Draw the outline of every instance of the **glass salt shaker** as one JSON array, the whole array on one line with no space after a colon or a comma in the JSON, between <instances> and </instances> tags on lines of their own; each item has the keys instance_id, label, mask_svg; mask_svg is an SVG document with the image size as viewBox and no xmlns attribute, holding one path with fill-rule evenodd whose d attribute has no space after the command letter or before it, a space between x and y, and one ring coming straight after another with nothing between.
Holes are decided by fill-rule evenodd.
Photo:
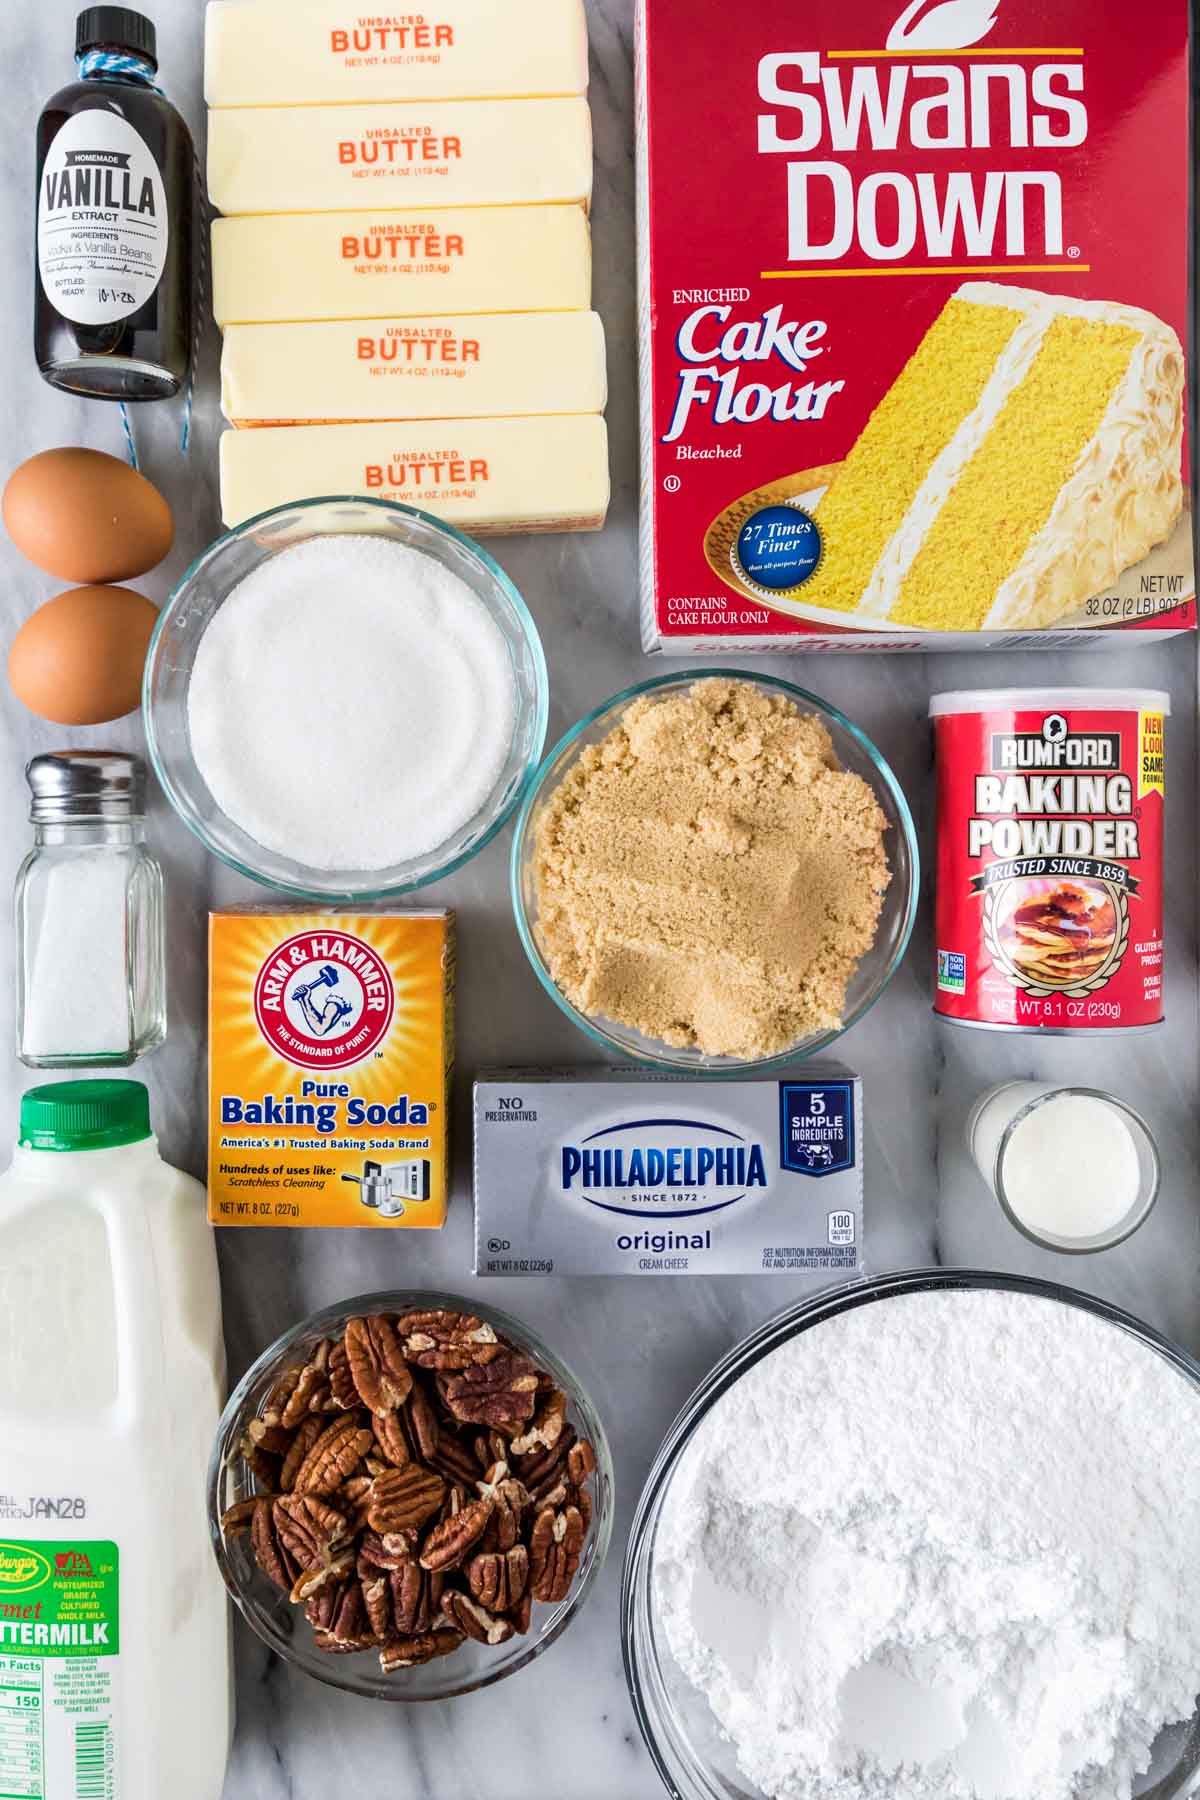
<instances>
[{"instance_id":1,"label":"glass salt shaker","mask_svg":"<svg viewBox=\"0 0 1200 1800\"><path fill-rule=\"evenodd\" d=\"M145 845L146 766L135 755L103 750L72 750L35 756L27 766L35 844L18 873L15 892L18 1056L34 1068L127 1066L163 1042L166 1026L163 878L160 865Z\"/></svg>"}]
</instances>

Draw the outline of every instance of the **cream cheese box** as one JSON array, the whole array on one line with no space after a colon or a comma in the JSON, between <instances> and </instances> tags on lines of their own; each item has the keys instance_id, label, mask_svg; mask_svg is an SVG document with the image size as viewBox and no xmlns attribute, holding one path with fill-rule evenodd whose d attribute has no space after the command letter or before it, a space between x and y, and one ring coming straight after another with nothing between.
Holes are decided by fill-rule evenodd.
<instances>
[{"instance_id":1,"label":"cream cheese box","mask_svg":"<svg viewBox=\"0 0 1200 1800\"><path fill-rule=\"evenodd\" d=\"M233 325L226 329L222 357L222 404L227 418L237 425L306 424L334 421L409 420L601 412L607 399L603 326L595 312L576 311L295 324Z\"/></svg>"},{"instance_id":2,"label":"cream cheese box","mask_svg":"<svg viewBox=\"0 0 1200 1800\"><path fill-rule=\"evenodd\" d=\"M213 207L227 215L429 206L487 206L591 201L592 145L589 108L583 97L552 98L217 109L209 115L208 188Z\"/></svg>"},{"instance_id":3,"label":"cream cheese box","mask_svg":"<svg viewBox=\"0 0 1200 1800\"><path fill-rule=\"evenodd\" d=\"M496 4L496 0L437 0L431 11L365 11L337 0L210 0L206 17L205 94L210 107L322 104L339 101L583 94L588 80L586 20L582 0L522 0L519 9Z\"/></svg>"},{"instance_id":4,"label":"cream cheese box","mask_svg":"<svg viewBox=\"0 0 1200 1800\"><path fill-rule=\"evenodd\" d=\"M830 1280L851 1278L863 1272L862 1084L858 1077L839 1067L809 1064L781 1080L714 1081L632 1074L625 1070L518 1070L482 1074L474 1086L475 1273L479 1276L781 1274Z\"/></svg>"},{"instance_id":5,"label":"cream cheese box","mask_svg":"<svg viewBox=\"0 0 1200 1800\"><path fill-rule=\"evenodd\" d=\"M223 519L230 528L259 513L304 498L331 495L361 495L411 504L473 534L596 529L602 526L609 499L607 432L603 418L596 414L375 424L289 426L227 431L219 441Z\"/></svg>"},{"instance_id":6,"label":"cream cheese box","mask_svg":"<svg viewBox=\"0 0 1200 1800\"><path fill-rule=\"evenodd\" d=\"M212 233L213 311L218 324L345 319L515 311L587 309L591 300L591 254L588 222L579 204L493 208L265 216L215 220Z\"/></svg>"}]
</instances>

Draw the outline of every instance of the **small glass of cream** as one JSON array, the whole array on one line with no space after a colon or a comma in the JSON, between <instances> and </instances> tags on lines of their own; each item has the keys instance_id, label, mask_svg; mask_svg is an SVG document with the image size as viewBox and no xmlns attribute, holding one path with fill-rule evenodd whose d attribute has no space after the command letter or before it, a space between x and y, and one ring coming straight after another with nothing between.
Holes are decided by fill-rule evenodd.
<instances>
[{"instance_id":1,"label":"small glass of cream","mask_svg":"<svg viewBox=\"0 0 1200 1800\"><path fill-rule=\"evenodd\" d=\"M1062 1254L1085 1254L1107 1249L1129 1237L1143 1223L1154 1204L1159 1189L1160 1165L1156 1145L1144 1120L1121 1100L1100 1090L1031 1081L1012 1081L991 1089L976 1102L967 1125L967 1142L976 1164L1012 1224L1031 1241Z\"/></svg>"}]
</instances>

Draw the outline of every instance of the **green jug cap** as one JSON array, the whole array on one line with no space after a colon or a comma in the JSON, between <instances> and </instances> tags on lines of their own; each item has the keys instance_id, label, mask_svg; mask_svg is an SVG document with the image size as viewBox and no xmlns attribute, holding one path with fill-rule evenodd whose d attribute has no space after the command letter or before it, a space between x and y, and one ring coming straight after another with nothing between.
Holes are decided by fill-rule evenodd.
<instances>
[{"instance_id":1,"label":"green jug cap","mask_svg":"<svg viewBox=\"0 0 1200 1800\"><path fill-rule=\"evenodd\" d=\"M21 1100L19 1141L22 1147L46 1151L69 1152L108 1148L140 1141L151 1136L148 1091L144 1084L133 1080L97 1079L45 1084L26 1091Z\"/></svg>"}]
</instances>

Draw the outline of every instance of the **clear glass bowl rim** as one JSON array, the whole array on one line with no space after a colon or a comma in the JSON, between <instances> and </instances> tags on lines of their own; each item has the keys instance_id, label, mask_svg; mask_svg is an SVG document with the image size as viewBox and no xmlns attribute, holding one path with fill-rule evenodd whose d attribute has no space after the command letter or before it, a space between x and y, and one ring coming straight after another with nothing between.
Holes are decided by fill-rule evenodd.
<instances>
[{"instance_id":1,"label":"clear glass bowl rim","mask_svg":"<svg viewBox=\"0 0 1200 1800\"><path fill-rule=\"evenodd\" d=\"M510 861L510 896L518 934L527 958L543 989L561 1010L594 1044L634 1065L663 1072L692 1074L697 1079L734 1079L785 1067L820 1054L867 1014L886 989L905 957L914 928L921 887L921 859L915 824L909 804L894 771L870 738L836 707L814 693L780 677L736 666L704 666L669 672L631 685L591 709L546 753L524 792L514 831ZM672 687L684 687L709 678L745 682L782 693L803 708L833 722L859 744L894 802L909 862L910 879L901 926L893 954L871 991L837 1028L789 1050L761 1059L734 1059L709 1065L674 1059L667 1055L641 1055L608 1035L590 1018L578 1010L554 982L539 950L522 891L522 861L530 823L555 766L592 727L643 696Z\"/></svg>"},{"instance_id":2,"label":"clear glass bowl rim","mask_svg":"<svg viewBox=\"0 0 1200 1800\"><path fill-rule=\"evenodd\" d=\"M222 1579L237 1609L255 1635L284 1662L328 1686L378 1702L416 1704L446 1700L491 1686L522 1670L554 1644L581 1609L605 1563L611 1539L615 1507L614 1463L603 1419L571 1367L526 1324L507 1311L471 1297L430 1289L395 1289L359 1295L318 1310L284 1332L252 1362L229 1395L218 1424L206 1478L206 1501L210 1541ZM435 1693L405 1691L401 1674L387 1690L367 1689L354 1680L353 1660L335 1655L313 1668L297 1662L287 1646L264 1628L262 1616L231 1565L222 1529L222 1479L226 1468L240 1456L239 1443L244 1410L256 1384L304 1340L324 1336L352 1317L441 1307L476 1315L492 1325L552 1372L568 1395L568 1412L583 1413L598 1465L593 1485L594 1514L587 1544L588 1562L543 1632L520 1640L524 1653L483 1671ZM448 1660L438 1665L452 1673Z\"/></svg>"},{"instance_id":3,"label":"clear glass bowl rim","mask_svg":"<svg viewBox=\"0 0 1200 1800\"><path fill-rule=\"evenodd\" d=\"M697 1385L672 1422L648 1473L630 1529L621 1585L620 1624L626 1682L643 1741L667 1792L676 1800L726 1800L727 1790L709 1780L709 1771L682 1759L679 1768L669 1761L660 1736L660 1707L663 1725L671 1723L669 1710L658 1693L658 1671L641 1667L637 1629L649 1603L649 1565L659 1511L682 1454L708 1411L749 1368L803 1330L863 1305L917 1292L979 1290L1019 1293L1075 1307L1121 1329L1162 1356L1200 1391L1200 1362L1135 1315L1099 1297L1054 1281L997 1271L931 1268L893 1273L835 1287L785 1306L735 1344ZM685 1740L676 1732L671 1742Z\"/></svg>"},{"instance_id":4,"label":"clear glass bowl rim","mask_svg":"<svg viewBox=\"0 0 1200 1800\"><path fill-rule=\"evenodd\" d=\"M156 777L174 812L211 855L243 877L281 893L318 903L377 902L416 892L451 875L480 853L506 824L525 797L539 767L549 723L549 673L538 626L515 583L476 539L434 516L408 504L362 495L326 495L309 497L266 510L221 533L192 562L177 581L161 609L147 649L142 688L142 717L148 755ZM340 891L310 887L264 874L214 843L201 820L195 817L170 778L160 755L151 700L153 677L169 617L186 588L231 540L244 537L280 516L318 508L348 505L363 506L387 515L414 518L437 533L455 541L484 565L512 606L534 666L536 694L532 746L523 776L495 818L472 846L421 877L399 883Z\"/></svg>"}]
</instances>

